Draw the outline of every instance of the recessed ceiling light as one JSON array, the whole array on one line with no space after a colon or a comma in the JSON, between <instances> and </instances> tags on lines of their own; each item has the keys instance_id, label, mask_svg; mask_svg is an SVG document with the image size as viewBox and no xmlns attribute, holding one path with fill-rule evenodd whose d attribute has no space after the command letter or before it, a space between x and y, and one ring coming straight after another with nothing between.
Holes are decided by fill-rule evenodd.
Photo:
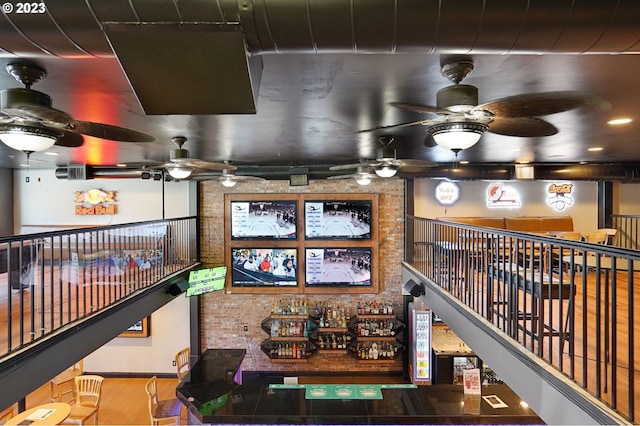
<instances>
[{"instance_id":1,"label":"recessed ceiling light","mask_svg":"<svg viewBox=\"0 0 640 426\"><path fill-rule=\"evenodd\" d=\"M460 164L469 164L469 161L467 160L463 160L458 163Z\"/></svg>"},{"instance_id":2,"label":"recessed ceiling light","mask_svg":"<svg viewBox=\"0 0 640 426\"><path fill-rule=\"evenodd\" d=\"M47 155L53 156L57 156L60 154L57 152L49 151L45 151L44 154Z\"/></svg>"},{"instance_id":3,"label":"recessed ceiling light","mask_svg":"<svg viewBox=\"0 0 640 426\"><path fill-rule=\"evenodd\" d=\"M588 151L593 152L601 151L604 149L601 147L591 147L593 148L588 148Z\"/></svg>"},{"instance_id":4,"label":"recessed ceiling light","mask_svg":"<svg viewBox=\"0 0 640 426\"><path fill-rule=\"evenodd\" d=\"M627 124L633 121L631 118L625 117L623 118L614 119L607 121L607 124L612 125L620 125Z\"/></svg>"}]
</instances>

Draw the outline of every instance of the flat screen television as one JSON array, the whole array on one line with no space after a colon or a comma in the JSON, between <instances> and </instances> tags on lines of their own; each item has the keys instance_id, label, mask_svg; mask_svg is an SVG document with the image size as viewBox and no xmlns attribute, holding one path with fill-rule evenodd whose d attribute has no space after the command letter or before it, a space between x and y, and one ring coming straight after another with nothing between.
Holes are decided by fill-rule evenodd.
<instances>
[{"instance_id":1,"label":"flat screen television","mask_svg":"<svg viewBox=\"0 0 640 426\"><path fill-rule=\"evenodd\" d=\"M273 200L271 201L230 201L231 231L231 240L276 239L297 239L297 201L293 200Z\"/></svg>"},{"instance_id":2,"label":"flat screen television","mask_svg":"<svg viewBox=\"0 0 640 426\"><path fill-rule=\"evenodd\" d=\"M309 240L352 239L371 239L371 230L372 204L370 200L337 200L335 201L305 201L304 205L305 213L305 238Z\"/></svg>"},{"instance_id":3,"label":"flat screen television","mask_svg":"<svg viewBox=\"0 0 640 426\"><path fill-rule=\"evenodd\" d=\"M345 287L364 286L371 286L371 271L372 253L371 248L365 247L351 247L349 248L307 248L305 251L305 285L310 287L315 286Z\"/></svg>"},{"instance_id":4,"label":"flat screen television","mask_svg":"<svg viewBox=\"0 0 640 426\"><path fill-rule=\"evenodd\" d=\"M232 272L232 286L241 287L270 287L297 286L298 277L297 258L297 249L293 248L231 248Z\"/></svg>"}]
</instances>

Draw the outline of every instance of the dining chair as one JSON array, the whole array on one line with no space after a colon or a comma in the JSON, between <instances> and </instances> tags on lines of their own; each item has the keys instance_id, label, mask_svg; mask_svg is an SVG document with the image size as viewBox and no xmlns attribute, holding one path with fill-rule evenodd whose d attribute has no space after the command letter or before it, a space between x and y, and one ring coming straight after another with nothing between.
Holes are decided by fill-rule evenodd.
<instances>
[{"instance_id":1,"label":"dining chair","mask_svg":"<svg viewBox=\"0 0 640 426\"><path fill-rule=\"evenodd\" d=\"M176 354L175 358L175 362L177 370L177 376L180 381L186 376L189 371L190 353L190 348L188 347L181 350Z\"/></svg>"},{"instance_id":2,"label":"dining chair","mask_svg":"<svg viewBox=\"0 0 640 426\"><path fill-rule=\"evenodd\" d=\"M601 231L606 233L607 235L607 239L605 244L610 245L615 245L615 239L617 235L617 229L613 228L599 228L598 231Z\"/></svg>"},{"instance_id":3,"label":"dining chair","mask_svg":"<svg viewBox=\"0 0 640 426\"><path fill-rule=\"evenodd\" d=\"M160 400L157 393L157 376L154 376L149 379L145 385L145 390L148 396L148 406L151 423L151 426L163 424L173 424L180 425L180 419L182 404L177 398L175 398Z\"/></svg>"},{"instance_id":4,"label":"dining chair","mask_svg":"<svg viewBox=\"0 0 640 426\"><path fill-rule=\"evenodd\" d=\"M598 231L590 232L585 234L585 241L591 243L602 244L606 244L608 240L608 236L609 237L607 232L603 230L596 230Z\"/></svg>"},{"instance_id":5,"label":"dining chair","mask_svg":"<svg viewBox=\"0 0 640 426\"><path fill-rule=\"evenodd\" d=\"M76 396L74 392L75 387L74 382L74 378L83 374L83 360L80 360L68 369L59 374L49 381L50 394L50 402L67 402L71 403L75 400Z\"/></svg>"},{"instance_id":6,"label":"dining chair","mask_svg":"<svg viewBox=\"0 0 640 426\"><path fill-rule=\"evenodd\" d=\"M98 425L98 416L102 385L104 378L98 375L81 375L74 378L76 398L75 402L71 406L71 411L68 417L64 420L63 424L71 424L84 425L86 420L93 417L93 425Z\"/></svg>"}]
</instances>

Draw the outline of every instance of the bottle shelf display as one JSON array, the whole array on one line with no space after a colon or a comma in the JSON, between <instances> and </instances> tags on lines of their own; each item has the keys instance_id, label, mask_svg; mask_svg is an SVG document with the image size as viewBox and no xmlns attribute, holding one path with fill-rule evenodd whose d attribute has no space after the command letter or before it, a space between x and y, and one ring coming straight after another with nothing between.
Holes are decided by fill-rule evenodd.
<instances>
[{"instance_id":1,"label":"bottle shelf display","mask_svg":"<svg viewBox=\"0 0 640 426\"><path fill-rule=\"evenodd\" d=\"M274 300L271 307L271 315L262 321L261 328L270 336L261 345L263 352L274 362L303 362L315 354L327 354L352 355L362 362L385 363L394 362L402 347L398 340L405 325L394 316L392 303L368 302L364 304L359 303L356 311L322 302L318 302L311 308L306 299Z\"/></svg>"}]
</instances>

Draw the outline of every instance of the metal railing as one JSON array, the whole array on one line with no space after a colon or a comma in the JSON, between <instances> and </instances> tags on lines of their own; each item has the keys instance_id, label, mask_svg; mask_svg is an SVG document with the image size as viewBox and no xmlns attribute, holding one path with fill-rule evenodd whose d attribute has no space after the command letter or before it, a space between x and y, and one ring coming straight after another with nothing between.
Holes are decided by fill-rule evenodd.
<instances>
[{"instance_id":1,"label":"metal railing","mask_svg":"<svg viewBox=\"0 0 640 426\"><path fill-rule=\"evenodd\" d=\"M612 227L617 230L615 241L615 245L624 248L636 250L640 250L640 216L634 215L624 215L615 214L611 215L612 221Z\"/></svg>"},{"instance_id":2,"label":"metal railing","mask_svg":"<svg viewBox=\"0 0 640 426\"><path fill-rule=\"evenodd\" d=\"M195 217L183 218L40 233L0 238L0 316L0 357L19 350L48 336L58 330L107 308L174 273L197 263L197 223Z\"/></svg>"},{"instance_id":3,"label":"metal railing","mask_svg":"<svg viewBox=\"0 0 640 426\"><path fill-rule=\"evenodd\" d=\"M534 234L445 222L407 215L405 260L429 280L489 321L517 343L549 364L631 421L637 418L635 402L640 396L634 385L640 377L640 362L635 342L640 320L636 307L640 275L640 252L612 246L563 239L561 235Z\"/></svg>"}]
</instances>

